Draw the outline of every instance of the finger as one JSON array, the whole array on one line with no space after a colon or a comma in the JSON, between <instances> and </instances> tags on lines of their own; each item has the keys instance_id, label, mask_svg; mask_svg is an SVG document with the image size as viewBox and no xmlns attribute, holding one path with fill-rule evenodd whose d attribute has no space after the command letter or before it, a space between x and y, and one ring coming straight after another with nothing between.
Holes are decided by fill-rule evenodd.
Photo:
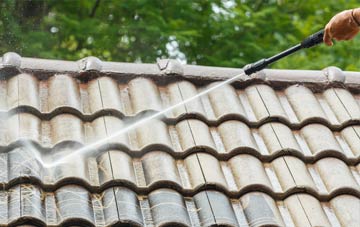
<instances>
[{"instance_id":1,"label":"finger","mask_svg":"<svg viewBox=\"0 0 360 227\"><path fill-rule=\"evenodd\" d=\"M341 40L350 40L354 38L357 34L358 32L357 30L353 30L353 31L346 33L344 33L344 34L340 36L335 38L335 39L340 41Z\"/></svg>"},{"instance_id":2,"label":"finger","mask_svg":"<svg viewBox=\"0 0 360 227\"><path fill-rule=\"evenodd\" d=\"M326 26L324 35L323 40L324 41L326 45L331 46L333 45L331 38L330 29L330 27L328 26Z\"/></svg>"},{"instance_id":3,"label":"finger","mask_svg":"<svg viewBox=\"0 0 360 227\"><path fill-rule=\"evenodd\" d=\"M356 30L352 32L346 37L347 39L345 40L350 40L356 37L356 36L359 32L359 30Z\"/></svg>"}]
</instances>

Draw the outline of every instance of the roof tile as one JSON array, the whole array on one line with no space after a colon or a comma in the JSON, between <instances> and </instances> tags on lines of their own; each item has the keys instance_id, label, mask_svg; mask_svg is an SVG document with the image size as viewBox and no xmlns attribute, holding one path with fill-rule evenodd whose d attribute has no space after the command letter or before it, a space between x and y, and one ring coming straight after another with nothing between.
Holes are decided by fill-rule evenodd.
<instances>
[{"instance_id":1,"label":"roof tile","mask_svg":"<svg viewBox=\"0 0 360 227\"><path fill-rule=\"evenodd\" d=\"M240 198L241 204L243 208L248 222L250 227L271 226L284 226L283 220L276 204L272 198L265 194L257 192L252 192L254 193L249 193Z\"/></svg>"},{"instance_id":2,"label":"roof tile","mask_svg":"<svg viewBox=\"0 0 360 227\"><path fill-rule=\"evenodd\" d=\"M288 208L289 209L296 226L305 226L303 227L310 226L308 227L317 226L331 226L325 213L321 205L318 200L311 196L304 194L298 194L289 197L285 199L285 203Z\"/></svg>"},{"instance_id":3,"label":"roof tile","mask_svg":"<svg viewBox=\"0 0 360 227\"><path fill-rule=\"evenodd\" d=\"M306 141L312 153L315 155L321 152L322 151L327 150L342 151L338 143L331 130L325 126L324 126L320 124L310 124L301 129L301 133L304 138Z\"/></svg>"},{"instance_id":4,"label":"roof tile","mask_svg":"<svg viewBox=\"0 0 360 227\"><path fill-rule=\"evenodd\" d=\"M340 222L342 226L355 227L360 223L360 199L353 196L347 195L343 195L335 198L331 200L331 205L334 209L336 215Z\"/></svg>"},{"instance_id":5,"label":"roof tile","mask_svg":"<svg viewBox=\"0 0 360 227\"><path fill-rule=\"evenodd\" d=\"M80 94L79 87L74 78L67 75L55 75L49 80L48 85L48 110L49 112L53 111L57 108L63 107L72 108L79 110L81 107Z\"/></svg>"},{"instance_id":6,"label":"roof tile","mask_svg":"<svg viewBox=\"0 0 360 227\"><path fill-rule=\"evenodd\" d=\"M164 122L160 120L155 119L148 122L147 122L140 126L136 129L136 136L138 145L138 149L141 150L150 145L154 145L165 146L169 147L170 149L173 147L170 136L168 127Z\"/></svg>"},{"instance_id":7,"label":"roof tile","mask_svg":"<svg viewBox=\"0 0 360 227\"><path fill-rule=\"evenodd\" d=\"M215 119L219 119L226 116L231 115L240 115L244 117L246 120L246 115L245 111L237 94L235 89L229 85L225 85L223 86L218 88L214 90L209 93L209 98L210 104L215 115ZM211 88L219 83L213 83L207 87Z\"/></svg>"},{"instance_id":8,"label":"roof tile","mask_svg":"<svg viewBox=\"0 0 360 227\"><path fill-rule=\"evenodd\" d=\"M285 156L276 159L271 163L275 171L281 185L283 191L287 191L293 188L303 188L305 187L311 189L316 190L316 187L306 165L302 161L297 158L289 156Z\"/></svg>"},{"instance_id":9,"label":"roof tile","mask_svg":"<svg viewBox=\"0 0 360 227\"><path fill-rule=\"evenodd\" d=\"M141 78L136 78L138 79L130 80L128 90L131 103L132 103L133 113L136 114L143 111L148 110L158 110L158 111L162 109L162 104L159 92L156 85L150 80L149 79Z\"/></svg>"},{"instance_id":10,"label":"roof tile","mask_svg":"<svg viewBox=\"0 0 360 227\"><path fill-rule=\"evenodd\" d=\"M149 194L149 198L150 208L152 212L152 218L153 216L155 226L161 226L165 224L170 225L177 225L190 226L190 221L184 199L180 194L171 190L167 189L159 189Z\"/></svg>"},{"instance_id":11,"label":"roof tile","mask_svg":"<svg viewBox=\"0 0 360 227\"><path fill-rule=\"evenodd\" d=\"M190 98L196 96L199 92L196 87L196 86L191 83L187 81L182 81L177 83L179 91L181 98L181 100L185 100ZM201 115L206 117L207 116L206 114L200 98L191 101L185 104L185 110L187 114L191 113Z\"/></svg>"},{"instance_id":12,"label":"roof tile","mask_svg":"<svg viewBox=\"0 0 360 227\"><path fill-rule=\"evenodd\" d=\"M360 190L359 186L356 182L350 170L347 165L340 160L335 158L325 158L316 162L316 166L329 192L335 191L337 189L344 188L348 188L356 190Z\"/></svg>"},{"instance_id":13,"label":"roof tile","mask_svg":"<svg viewBox=\"0 0 360 227\"><path fill-rule=\"evenodd\" d=\"M297 85L295 85L286 89L285 92L290 104L294 110L295 113L300 122L313 118L317 119L318 118L323 119L327 119L327 118L319 103L314 95L311 91L311 90L305 87Z\"/></svg>"},{"instance_id":14,"label":"roof tile","mask_svg":"<svg viewBox=\"0 0 360 227\"><path fill-rule=\"evenodd\" d=\"M228 186L221 167L220 163L214 156L204 153L198 153L194 155L198 156L197 157L197 159L201 168L201 172L197 173L198 174L202 174L206 185L212 184L217 186L218 187L228 188ZM194 173L190 174L191 175Z\"/></svg>"},{"instance_id":15,"label":"roof tile","mask_svg":"<svg viewBox=\"0 0 360 227\"><path fill-rule=\"evenodd\" d=\"M65 111L79 116L84 119L95 118L89 115L105 111L110 112L118 116L133 116L140 112L152 110L160 110L199 93L197 88L189 82L178 82L165 85L157 85L151 80L142 78L134 79L128 83L120 82L108 77L103 77L93 80L86 84L67 75L57 75L45 80L38 81L35 76L27 74L20 74L19 76L11 77L8 82L7 89L8 94L2 102L7 111L20 106L26 110L34 112L55 115ZM267 85L255 85L247 87L245 94L242 90L237 89L238 96L234 94L233 88L223 88L213 91L209 95L186 104L187 111L180 106L173 111L174 115L168 112L167 117L172 118L177 118L184 115L195 114L212 122L220 119L236 118L244 120L257 125L268 118L277 118L292 125L302 125L310 121L319 121L331 125L335 128L341 127L340 124L345 124L350 120L358 119L354 96L348 94L342 89L328 88L323 95L315 95L308 89L303 86L297 85L292 86L282 91L275 91ZM339 107L340 103L347 106L350 114L345 114L343 107ZM24 84L24 88L18 87L18 78L21 84ZM216 101L216 95L218 100L223 96L223 102ZM303 108L304 104L313 105L314 109L310 106ZM138 90L147 91L145 96ZM225 95L221 95L221 90L226 93ZM150 100L145 100L142 96L146 97ZM335 90L337 94L335 98L334 94ZM253 114L257 116L255 120ZM305 94L299 96L296 94Z\"/></svg>"},{"instance_id":16,"label":"roof tile","mask_svg":"<svg viewBox=\"0 0 360 227\"><path fill-rule=\"evenodd\" d=\"M151 152L146 154L142 159L143 170L145 175L147 186L150 186L155 183L159 183L161 181L169 181L181 185L180 178L176 164L175 160L168 154L163 152L158 152L154 151L156 152Z\"/></svg>"},{"instance_id":17,"label":"roof tile","mask_svg":"<svg viewBox=\"0 0 360 227\"><path fill-rule=\"evenodd\" d=\"M359 157L360 155L360 126L351 126L353 127L348 127L341 131L341 134L349 146L354 156Z\"/></svg>"},{"instance_id":18,"label":"roof tile","mask_svg":"<svg viewBox=\"0 0 360 227\"><path fill-rule=\"evenodd\" d=\"M251 131L247 125L239 121L231 120L223 123L218 126L218 131L227 153L231 153L237 149L249 149L258 150L256 143ZM237 135L241 135L242 136L237 136Z\"/></svg>"},{"instance_id":19,"label":"roof tile","mask_svg":"<svg viewBox=\"0 0 360 227\"><path fill-rule=\"evenodd\" d=\"M258 159L251 155L243 154L244 155L239 155L232 158L229 162L232 171L234 176L235 181L237 185L240 190L249 187L253 187L256 185L268 187L272 191L272 187L269 180L262 162Z\"/></svg>"},{"instance_id":20,"label":"roof tile","mask_svg":"<svg viewBox=\"0 0 360 227\"><path fill-rule=\"evenodd\" d=\"M107 225L119 223L125 223L137 226L142 226L144 220L157 226L163 224L177 224L189 226L198 220L202 225L207 226L213 224L233 226L239 226L238 220L246 221L246 225L253 226L273 225L278 226L291 226L291 222L298 226L330 226L338 222L350 226L356 226L359 217L352 211L349 216L343 216L343 212L347 210L357 210L360 200L350 195L341 195L330 200L330 204L326 203L321 203L315 198L306 194L297 194L289 196L285 201L285 207L278 201L274 201L270 196L259 192L251 192L241 196L239 200L234 199L230 200L223 193L209 190L200 192L192 197L185 198L179 193L170 189L158 189L152 192L147 196L140 196L129 189L122 187L114 187L106 189L100 194L91 194L81 187L73 185L64 186L52 193L48 193L32 185L22 184L11 189L10 193L0 193L4 201L12 201L9 207L1 210L12 215L8 219L15 223L21 218L28 216L44 223L55 225L59 223L70 223L76 220L88 223L95 223L99 225ZM151 217L144 217L145 213L150 212ZM6 218L0 218L4 223L8 223ZM329 213L337 214L330 219ZM193 213L193 209L197 209L198 213ZM144 205L147 200L149 207ZM291 216L284 216L287 212Z\"/></svg>"},{"instance_id":21,"label":"roof tile","mask_svg":"<svg viewBox=\"0 0 360 227\"><path fill-rule=\"evenodd\" d=\"M257 92L260 97L263 104L266 110L265 114L264 112L264 117L259 118L260 121L262 118L266 118L270 116L274 117L283 118L288 118L288 117L283 109L275 91L269 86L265 85L255 85L255 88ZM252 106L255 108L258 106Z\"/></svg>"},{"instance_id":22,"label":"roof tile","mask_svg":"<svg viewBox=\"0 0 360 227\"><path fill-rule=\"evenodd\" d=\"M162 61L159 65L100 62L89 58L79 63L60 61L55 66L51 60L33 60L22 57L20 65L10 71L5 64L0 69L4 76L0 81L0 118L0 225L16 226L24 224L46 226L208 226L212 225L235 226L356 226L360 219L354 212L360 203L360 144L359 115L357 73L335 71L347 79L332 81L334 72L307 71L267 70L256 78L240 77L233 85L226 85L176 108L129 131L119 133L134 122L199 94L240 70L177 65L172 61ZM89 154L74 154L76 150L110 136L110 139L92 146ZM37 159L41 156L49 165L68 154L75 155L54 167L48 168Z\"/></svg>"}]
</instances>

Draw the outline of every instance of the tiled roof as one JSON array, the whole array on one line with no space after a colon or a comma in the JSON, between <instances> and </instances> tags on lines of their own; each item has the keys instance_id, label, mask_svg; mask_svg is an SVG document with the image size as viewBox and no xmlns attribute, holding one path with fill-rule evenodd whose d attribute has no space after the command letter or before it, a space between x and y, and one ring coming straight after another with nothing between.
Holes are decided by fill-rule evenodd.
<instances>
[{"instance_id":1,"label":"tiled roof","mask_svg":"<svg viewBox=\"0 0 360 227\"><path fill-rule=\"evenodd\" d=\"M66 154L114 133L123 128L125 123L159 111L197 94L207 88L242 71L237 69L182 65L173 60L162 60L155 64L139 64L102 62L93 56L76 62L22 58L13 52L3 56L0 68L0 151L0 226L214 226L324 226L358 227L360 222L360 98L360 72L344 72L334 66L321 71L289 70L265 70L250 77L242 76L235 83L221 87L208 94L166 113L165 118L152 120L101 145L94 154L87 156L76 156L67 162L47 169L35 158L33 149L39 150L50 163Z\"/></svg>"}]
</instances>

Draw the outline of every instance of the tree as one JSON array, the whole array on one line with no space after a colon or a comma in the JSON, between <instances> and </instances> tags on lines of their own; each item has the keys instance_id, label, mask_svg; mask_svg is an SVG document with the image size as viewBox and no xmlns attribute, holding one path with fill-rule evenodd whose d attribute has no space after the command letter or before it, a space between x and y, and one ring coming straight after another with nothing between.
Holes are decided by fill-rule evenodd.
<instances>
[{"instance_id":1,"label":"tree","mask_svg":"<svg viewBox=\"0 0 360 227\"><path fill-rule=\"evenodd\" d=\"M307 0L298 0L289 2L285 0L215 0L211 1L201 0L192 1L186 0L136 0L132 1L110 0L90 0L66 1L46 0L41 1L3 0L0 3L0 52L16 51L22 56L76 60L91 55L107 61L144 62L154 63L157 58L177 58L190 64L236 67L240 67L255 60L275 54L299 42L308 35L322 28L333 15L342 10L359 6L356 0L331 0L327 1ZM333 47L317 47L289 57L275 64L273 68L306 69L321 69L331 64L347 70L360 70L360 37L352 41L338 43Z\"/></svg>"}]
</instances>

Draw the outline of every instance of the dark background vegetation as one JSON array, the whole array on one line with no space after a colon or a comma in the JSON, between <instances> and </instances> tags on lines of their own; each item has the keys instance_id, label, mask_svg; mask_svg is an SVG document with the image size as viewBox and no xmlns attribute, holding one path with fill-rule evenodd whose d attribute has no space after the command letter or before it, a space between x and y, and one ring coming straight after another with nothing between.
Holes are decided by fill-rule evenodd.
<instances>
[{"instance_id":1,"label":"dark background vegetation","mask_svg":"<svg viewBox=\"0 0 360 227\"><path fill-rule=\"evenodd\" d=\"M334 14L342 10L360 6L358 0L297 0L291 1L279 0L178 0L44 0L0 0L0 54L13 50L23 56L75 60L91 55L107 61L142 62L153 63L159 58L176 58L189 64L235 67L241 67L245 64L276 53L298 42L308 35L322 28ZM272 67L295 69L321 69L329 65L334 65L347 70L360 70L360 36L349 42L338 42L331 48L323 46L299 53L277 63Z\"/></svg>"}]
</instances>

